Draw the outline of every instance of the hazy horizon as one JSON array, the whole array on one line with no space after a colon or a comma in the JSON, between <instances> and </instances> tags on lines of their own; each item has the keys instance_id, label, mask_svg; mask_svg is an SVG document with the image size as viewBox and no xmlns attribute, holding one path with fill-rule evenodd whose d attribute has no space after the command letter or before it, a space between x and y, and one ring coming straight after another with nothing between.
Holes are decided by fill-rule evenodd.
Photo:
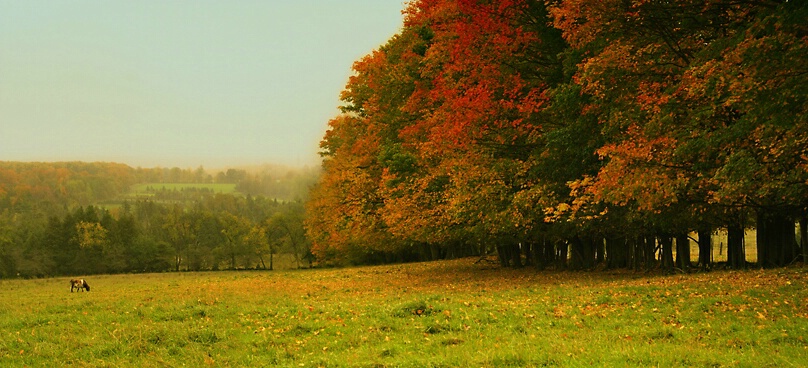
<instances>
[{"instance_id":1,"label":"hazy horizon","mask_svg":"<svg viewBox=\"0 0 808 368\"><path fill-rule=\"evenodd\" d=\"M379 46L401 29L402 0L330 0L286 1L108 2L97 0L61 1L0 1L0 161L88 161L119 162L135 167L196 167L215 168L272 164L296 167L319 165L318 144L326 130L328 120L338 114L339 94L350 76L352 63Z\"/></svg>"}]
</instances>

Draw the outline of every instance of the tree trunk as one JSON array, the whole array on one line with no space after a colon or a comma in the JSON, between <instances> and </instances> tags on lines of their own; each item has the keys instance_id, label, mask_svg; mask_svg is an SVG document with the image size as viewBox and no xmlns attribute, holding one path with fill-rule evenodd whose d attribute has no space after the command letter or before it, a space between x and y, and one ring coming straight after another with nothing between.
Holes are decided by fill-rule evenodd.
<instances>
[{"instance_id":1,"label":"tree trunk","mask_svg":"<svg viewBox=\"0 0 808 368\"><path fill-rule=\"evenodd\" d=\"M504 268L508 267L509 263L509 261L508 263L509 258L506 254L506 250L503 246L498 244L496 247L497 253L497 257L500 263L500 266Z\"/></svg>"},{"instance_id":2,"label":"tree trunk","mask_svg":"<svg viewBox=\"0 0 808 368\"><path fill-rule=\"evenodd\" d=\"M521 251L518 244L509 240L507 240L497 245L498 257L500 261L502 267L508 267L512 266L516 268L522 267L521 258Z\"/></svg>"},{"instance_id":3,"label":"tree trunk","mask_svg":"<svg viewBox=\"0 0 808 368\"><path fill-rule=\"evenodd\" d=\"M691 255L690 248L690 240L687 233L676 235L676 259L675 263L678 268L685 271L691 267L691 263L690 259Z\"/></svg>"},{"instance_id":4,"label":"tree trunk","mask_svg":"<svg viewBox=\"0 0 808 368\"><path fill-rule=\"evenodd\" d=\"M546 256L545 258L546 252L545 248L546 246L546 242L544 238L540 238L537 242L533 244L532 250L533 258L533 266L538 270L543 270L546 265Z\"/></svg>"},{"instance_id":5,"label":"tree trunk","mask_svg":"<svg viewBox=\"0 0 808 368\"><path fill-rule=\"evenodd\" d=\"M429 251L430 261L434 261L439 259L440 257L440 249L438 245L433 243L429 245Z\"/></svg>"},{"instance_id":6,"label":"tree trunk","mask_svg":"<svg viewBox=\"0 0 808 368\"><path fill-rule=\"evenodd\" d=\"M467 243L468 250L469 254L469 256L474 256L478 257L483 255L481 247L472 243Z\"/></svg>"},{"instance_id":7,"label":"tree trunk","mask_svg":"<svg viewBox=\"0 0 808 368\"><path fill-rule=\"evenodd\" d=\"M727 246L727 258L729 267L735 269L741 269L746 267L744 240L744 230L743 226L740 222L732 224L727 228L728 233Z\"/></svg>"},{"instance_id":8,"label":"tree trunk","mask_svg":"<svg viewBox=\"0 0 808 368\"><path fill-rule=\"evenodd\" d=\"M673 249L673 238L669 236L660 236L659 240L661 247L661 262L662 268L667 274L673 271L674 264L672 251Z\"/></svg>"},{"instance_id":9,"label":"tree trunk","mask_svg":"<svg viewBox=\"0 0 808 368\"><path fill-rule=\"evenodd\" d=\"M767 245L768 240L767 237L767 232L770 231L767 227L767 223L764 214L760 211L758 211L756 219L756 230L757 262L760 267L773 267L773 262L770 263L769 247Z\"/></svg>"},{"instance_id":10,"label":"tree trunk","mask_svg":"<svg viewBox=\"0 0 808 368\"><path fill-rule=\"evenodd\" d=\"M581 270L584 266L584 255L585 251L583 242L580 237L576 235L577 236L573 237L570 243L570 248L571 254L569 268L573 270Z\"/></svg>"},{"instance_id":11,"label":"tree trunk","mask_svg":"<svg viewBox=\"0 0 808 368\"><path fill-rule=\"evenodd\" d=\"M558 241L556 248L557 255L556 253L556 265L558 270L565 270L567 265L568 251L568 245L566 241Z\"/></svg>"},{"instance_id":12,"label":"tree trunk","mask_svg":"<svg viewBox=\"0 0 808 368\"><path fill-rule=\"evenodd\" d=\"M646 248L646 244L645 237L641 235L636 237L634 244L633 261L633 267L635 271L640 271L643 265L643 261L645 260L645 256L644 256Z\"/></svg>"},{"instance_id":13,"label":"tree trunk","mask_svg":"<svg viewBox=\"0 0 808 368\"><path fill-rule=\"evenodd\" d=\"M787 265L794 261L798 256L795 234L795 222L780 214L770 214L759 212L757 218L757 234L758 264L764 267L782 267Z\"/></svg>"},{"instance_id":14,"label":"tree trunk","mask_svg":"<svg viewBox=\"0 0 808 368\"><path fill-rule=\"evenodd\" d=\"M545 254L545 266L556 266L558 261L557 257L558 255L556 250L557 246L553 241L549 240L545 240L544 246Z\"/></svg>"},{"instance_id":15,"label":"tree trunk","mask_svg":"<svg viewBox=\"0 0 808 368\"><path fill-rule=\"evenodd\" d=\"M650 270L654 268L656 264L656 237L650 236L645 239L645 248L644 252L645 258L644 263L645 261L645 269Z\"/></svg>"},{"instance_id":16,"label":"tree trunk","mask_svg":"<svg viewBox=\"0 0 808 368\"><path fill-rule=\"evenodd\" d=\"M698 232L699 262L699 266L702 270L706 270L712 268L712 231L709 229L699 229Z\"/></svg>"},{"instance_id":17,"label":"tree trunk","mask_svg":"<svg viewBox=\"0 0 808 368\"><path fill-rule=\"evenodd\" d=\"M532 266L533 264L533 257L534 259L533 253L534 243L532 242L523 242L525 243L521 243L524 251L525 259L524 265L527 266Z\"/></svg>"},{"instance_id":18,"label":"tree trunk","mask_svg":"<svg viewBox=\"0 0 808 368\"><path fill-rule=\"evenodd\" d=\"M606 258L605 253L605 239L601 237L596 237L594 242L595 254L595 265L597 266L604 263Z\"/></svg>"},{"instance_id":19,"label":"tree trunk","mask_svg":"<svg viewBox=\"0 0 808 368\"><path fill-rule=\"evenodd\" d=\"M450 242L445 246L446 250L445 254L444 259L449 260L457 258L456 255L455 247L455 243L454 242Z\"/></svg>"},{"instance_id":20,"label":"tree trunk","mask_svg":"<svg viewBox=\"0 0 808 368\"><path fill-rule=\"evenodd\" d=\"M510 247L510 253L512 261L513 268L519 268L523 267L521 257L521 253L520 244L514 241L509 241L506 247Z\"/></svg>"},{"instance_id":21,"label":"tree trunk","mask_svg":"<svg viewBox=\"0 0 808 368\"><path fill-rule=\"evenodd\" d=\"M583 268L588 270L594 268L596 261L596 250L593 238L588 236L582 239L582 243L583 247L582 252L583 257L582 260L583 260L582 264Z\"/></svg>"},{"instance_id":22,"label":"tree trunk","mask_svg":"<svg viewBox=\"0 0 808 368\"><path fill-rule=\"evenodd\" d=\"M608 256L606 257L607 264L607 268L628 268L628 245L625 238L621 237L617 238L613 237L607 237L605 241L606 252Z\"/></svg>"},{"instance_id":23,"label":"tree trunk","mask_svg":"<svg viewBox=\"0 0 808 368\"><path fill-rule=\"evenodd\" d=\"M594 268L595 262L595 249L592 238L588 237L581 237L576 235L571 241L570 245L570 249L572 253L570 259L570 268L577 270Z\"/></svg>"},{"instance_id":24,"label":"tree trunk","mask_svg":"<svg viewBox=\"0 0 808 368\"><path fill-rule=\"evenodd\" d=\"M630 269L635 269L636 260L635 259L637 251L636 250L636 238L632 238L626 237L625 242L626 267Z\"/></svg>"},{"instance_id":25,"label":"tree trunk","mask_svg":"<svg viewBox=\"0 0 808 368\"><path fill-rule=\"evenodd\" d=\"M805 266L808 261L808 216L803 216L800 220L800 245L802 257L803 266Z\"/></svg>"}]
</instances>

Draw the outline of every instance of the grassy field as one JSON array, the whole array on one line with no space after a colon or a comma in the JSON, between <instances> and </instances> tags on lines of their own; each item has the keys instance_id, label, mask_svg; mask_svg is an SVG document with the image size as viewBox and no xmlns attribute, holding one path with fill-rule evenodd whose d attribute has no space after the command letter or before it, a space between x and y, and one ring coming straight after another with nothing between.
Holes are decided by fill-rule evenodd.
<instances>
[{"instance_id":1,"label":"grassy field","mask_svg":"<svg viewBox=\"0 0 808 368\"><path fill-rule=\"evenodd\" d=\"M627 272L564 273L501 269L490 263L464 259L455 261L358 268L290 271L181 273L87 277L93 291L70 294L68 278L0 281L0 365L5 367L100 366L171 367L175 366L400 367L663 366L806 366L808 358L808 268L737 272L722 271L665 277Z\"/></svg>"},{"instance_id":2,"label":"grassy field","mask_svg":"<svg viewBox=\"0 0 808 368\"><path fill-rule=\"evenodd\" d=\"M184 189L200 189L209 190L215 193L231 194L236 192L235 188L237 184L217 183L148 183L144 184L137 184L132 187L128 195L132 196L145 195L157 190L173 190L180 191Z\"/></svg>"},{"instance_id":3,"label":"grassy field","mask_svg":"<svg viewBox=\"0 0 808 368\"><path fill-rule=\"evenodd\" d=\"M127 193L121 195L117 198L97 203L98 206L108 209L119 208L125 201L148 200L154 200L166 202L177 202L186 199L181 195L175 198L157 198L157 191L178 192L181 194L186 189L205 190L213 193L230 194L238 195L236 188L236 184L218 183L146 183L142 184L133 185Z\"/></svg>"}]
</instances>

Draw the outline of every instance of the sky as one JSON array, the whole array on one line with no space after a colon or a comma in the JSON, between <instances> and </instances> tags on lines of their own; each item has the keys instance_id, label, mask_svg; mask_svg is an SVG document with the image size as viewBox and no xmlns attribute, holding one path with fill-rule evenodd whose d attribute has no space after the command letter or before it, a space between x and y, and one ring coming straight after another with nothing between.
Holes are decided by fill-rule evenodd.
<instances>
[{"instance_id":1,"label":"sky","mask_svg":"<svg viewBox=\"0 0 808 368\"><path fill-rule=\"evenodd\" d=\"M401 30L404 0L111 0L0 0L0 161L99 161L124 163L134 167L210 168L271 163L294 166L319 165L318 144L327 129L327 121L338 114L339 96L349 78L353 62L372 52Z\"/></svg>"}]
</instances>

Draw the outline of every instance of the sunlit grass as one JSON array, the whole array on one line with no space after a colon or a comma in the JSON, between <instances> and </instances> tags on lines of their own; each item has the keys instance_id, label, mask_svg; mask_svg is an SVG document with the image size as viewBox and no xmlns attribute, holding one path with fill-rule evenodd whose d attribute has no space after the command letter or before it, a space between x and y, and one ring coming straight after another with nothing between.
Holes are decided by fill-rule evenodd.
<instances>
[{"instance_id":1,"label":"sunlit grass","mask_svg":"<svg viewBox=\"0 0 808 368\"><path fill-rule=\"evenodd\" d=\"M70 364L78 366L348 366L371 367L394 366L622 366L725 366L799 365L808 361L808 272L802 269L710 273L661 277L630 273L538 273L530 269L502 270L468 259L457 261L343 269L260 272L225 272L98 276L88 279L93 291L70 294L67 278L0 281L0 359L4 366L50 366Z\"/></svg>"}]
</instances>

